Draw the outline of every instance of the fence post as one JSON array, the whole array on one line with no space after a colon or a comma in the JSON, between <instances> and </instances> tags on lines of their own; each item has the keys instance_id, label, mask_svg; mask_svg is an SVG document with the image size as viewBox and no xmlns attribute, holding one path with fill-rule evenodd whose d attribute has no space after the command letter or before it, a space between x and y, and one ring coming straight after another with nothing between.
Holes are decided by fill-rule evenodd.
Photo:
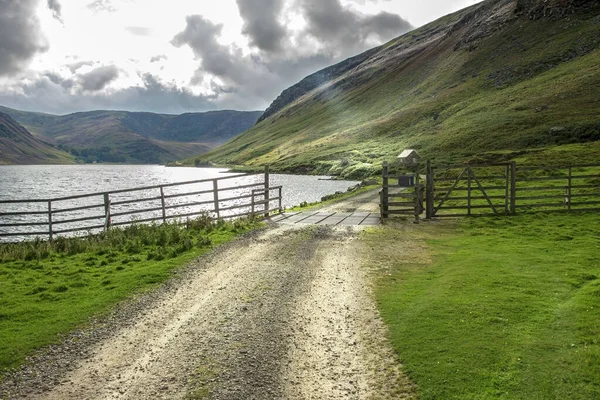
<instances>
[{"instance_id":1,"label":"fence post","mask_svg":"<svg viewBox=\"0 0 600 400\"><path fill-rule=\"evenodd\" d=\"M52 241L53 239L53 231L52 212L52 202L50 201L48 201L48 213L49 233L49 240Z\"/></svg>"},{"instance_id":2,"label":"fence post","mask_svg":"<svg viewBox=\"0 0 600 400\"><path fill-rule=\"evenodd\" d=\"M471 201L472 193L471 195L472 189L472 170L470 166L468 166L468 171L467 186L468 184L467 191L467 207L468 213L467 213L470 217L471 213Z\"/></svg>"},{"instance_id":3,"label":"fence post","mask_svg":"<svg viewBox=\"0 0 600 400\"><path fill-rule=\"evenodd\" d=\"M264 216L265 218L269 217L270 207L270 183L269 164L265 165L264 173L264 177L265 199L265 211Z\"/></svg>"},{"instance_id":4,"label":"fence post","mask_svg":"<svg viewBox=\"0 0 600 400\"><path fill-rule=\"evenodd\" d=\"M278 188L279 206L279 213L281 214L283 212L282 201L282 187L280 187Z\"/></svg>"},{"instance_id":5,"label":"fence post","mask_svg":"<svg viewBox=\"0 0 600 400\"><path fill-rule=\"evenodd\" d=\"M510 165L511 171L511 195L510 193L511 199L510 212L511 214L515 214L516 210L516 162L512 161Z\"/></svg>"},{"instance_id":6,"label":"fence post","mask_svg":"<svg viewBox=\"0 0 600 400\"><path fill-rule=\"evenodd\" d=\"M431 219L433 216L434 194L433 185L433 176L430 159L429 161L428 159L426 167L426 200L425 198L426 204L426 219Z\"/></svg>"},{"instance_id":7,"label":"fence post","mask_svg":"<svg viewBox=\"0 0 600 400\"><path fill-rule=\"evenodd\" d=\"M166 214L165 203L164 190L162 186L160 188L161 199L162 213L163 224L167 223L166 222Z\"/></svg>"},{"instance_id":8,"label":"fence post","mask_svg":"<svg viewBox=\"0 0 600 400\"><path fill-rule=\"evenodd\" d=\"M421 196L420 173L420 164L417 163L415 173L415 206L414 213L415 219L414 223L419 225L420 221L421 203L422 205Z\"/></svg>"},{"instance_id":9,"label":"fence post","mask_svg":"<svg viewBox=\"0 0 600 400\"><path fill-rule=\"evenodd\" d=\"M105 218L105 222L104 229L105 231L110 227L111 223L110 199L108 193L104 193L104 198Z\"/></svg>"},{"instance_id":10,"label":"fence post","mask_svg":"<svg viewBox=\"0 0 600 400\"><path fill-rule=\"evenodd\" d=\"M218 181L217 179L213 179L213 186L214 200L214 204L215 212L218 220L220 217L219 203L218 194Z\"/></svg>"},{"instance_id":11,"label":"fence post","mask_svg":"<svg viewBox=\"0 0 600 400\"><path fill-rule=\"evenodd\" d=\"M388 177L388 165L387 161L384 161L382 171L382 190L381 194L380 207L381 219L388 218L388 198L389 190L388 186L389 182Z\"/></svg>"},{"instance_id":12,"label":"fence post","mask_svg":"<svg viewBox=\"0 0 600 400\"><path fill-rule=\"evenodd\" d=\"M254 219L255 215L255 190L252 190L251 193L251 219Z\"/></svg>"},{"instance_id":13,"label":"fence post","mask_svg":"<svg viewBox=\"0 0 600 400\"><path fill-rule=\"evenodd\" d=\"M571 211L571 207L572 187L572 168L573 167L569 166L568 173L568 178L567 197L568 207L568 211Z\"/></svg>"}]
</instances>

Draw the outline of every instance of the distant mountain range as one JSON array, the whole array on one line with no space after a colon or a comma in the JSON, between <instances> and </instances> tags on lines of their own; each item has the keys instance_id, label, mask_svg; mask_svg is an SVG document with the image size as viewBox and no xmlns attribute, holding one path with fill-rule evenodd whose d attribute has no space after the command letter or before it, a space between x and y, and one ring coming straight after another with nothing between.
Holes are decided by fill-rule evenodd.
<instances>
[{"instance_id":1,"label":"distant mountain range","mask_svg":"<svg viewBox=\"0 0 600 400\"><path fill-rule=\"evenodd\" d=\"M313 74L283 92L269 107L256 126L222 146L199 157L204 161L257 168L269 163L274 170L331 174L354 177L376 173L384 160L393 161L404 148L416 148L423 157L444 162L523 160L544 164L551 160L576 163L597 161L600 155L600 2L596 0L486 0L440 19L371 50Z\"/></svg>"},{"instance_id":2,"label":"distant mountain range","mask_svg":"<svg viewBox=\"0 0 600 400\"><path fill-rule=\"evenodd\" d=\"M54 162L53 158L49 159L42 154L50 154L46 150L54 147L54 154L61 154L59 150L69 154L59 157L62 162L75 159L86 162L160 163L164 163L203 153L235 137L255 124L262 112L217 111L202 113L190 113L179 115L170 115L139 112L111 111L100 111L82 112L61 116L16 110L0 106L0 112L10 117L22 126L9 128L13 136L27 137L25 131L36 140L35 144L29 140L21 141L21 147L11 146L7 141L0 156L1 163L45 162ZM27 152L30 156L26 161L12 152L16 151L29 142L31 146ZM34 158L36 151L42 149L40 143L44 144L46 151Z\"/></svg>"},{"instance_id":3,"label":"distant mountain range","mask_svg":"<svg viewBox=\"0 0 600 400\"><path fill-rule=\"evenodd\" d=\"M0 112L0 164L39 164L43 163L58 164L65 164L72 163L75 159L73 156L37 139L24 128L8 115Z\"/></svg>"}]
</instances>

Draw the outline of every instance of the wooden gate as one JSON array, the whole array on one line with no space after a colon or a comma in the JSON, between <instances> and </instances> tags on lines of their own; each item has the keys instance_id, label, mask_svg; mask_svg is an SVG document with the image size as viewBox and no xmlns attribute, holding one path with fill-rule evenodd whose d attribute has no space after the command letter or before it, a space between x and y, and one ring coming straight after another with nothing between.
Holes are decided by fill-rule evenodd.
<instances>
[{"instance_id":1,"label":"wooden gate","mask_svg":"<svg viewBox=\"0 0 600 400\"><path fill-rule=\"evenodd\" d=\"M418 165L411 170L395 165L390 166L387 162L384 162L382 175L383 183L380 193L380 214L382 219L386 219L393 215L397 215L414 216L416 224L420 221L420 217L424 209L423 204L423 195L424 185L420 183L420 166Z\"/></svg>"},{"instance_id":2,"label":"wooden gate","mask_svg":"<svg viewBox=\"0 0 600 400\"><path fill-rule=\"evenodd\" d=\"M468 216L499 214L507 214L511 212L511 198L514 194L514 181L513 164L470 165L433 167L428 163L427 168L427 217L445 217Z\"/></svg>"}]
</instances>

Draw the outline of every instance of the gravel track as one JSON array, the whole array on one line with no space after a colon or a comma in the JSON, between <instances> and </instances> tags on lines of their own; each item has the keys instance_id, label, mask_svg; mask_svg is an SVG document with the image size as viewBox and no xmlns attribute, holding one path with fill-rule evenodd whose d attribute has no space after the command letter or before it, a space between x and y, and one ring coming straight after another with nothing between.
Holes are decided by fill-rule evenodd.
<instances>
[{"instance_id":1,"label":"gravel track","mask_svg":"<svg viewBox=\"0 0 600 400\"><path fill-rule=\"evenodd\" d=\"M386 339L386 331L370 295L366 273L360 266L358 228L303 227L280 225L250 234L203 257L158 290L121 306L112 314L85 331L72 333L59 345L47 349L28 363L21 371L0 383L0 398L29 399L249 399L392 399L411 397L412 386L404 376Z\"/></svg>"}]
</instances>

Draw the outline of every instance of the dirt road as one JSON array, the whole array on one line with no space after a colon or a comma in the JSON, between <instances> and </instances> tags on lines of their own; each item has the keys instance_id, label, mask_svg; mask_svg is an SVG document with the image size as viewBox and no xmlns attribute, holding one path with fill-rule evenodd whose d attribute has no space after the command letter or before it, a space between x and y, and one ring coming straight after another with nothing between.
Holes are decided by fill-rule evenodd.
<instances>
[{"instance_id":1,"label":"dirt road","mask_svg":"<svg viewBox=\"0 0 600 400\"><path fill-rule=\"evenodd\" d=\"M123 307L96 328L102 333L82 332L41 359L13 382L11 398L63 399L178 399L183 398L238 399L396 399L410 397L411 385L401 372L385 336L385 330L370 296L367 278L360 266L360 242L356 228L276 226L248 235L202 258L160 290ZM86 344L75 345L78 337Z\"/></svg>"}]
</instances>

